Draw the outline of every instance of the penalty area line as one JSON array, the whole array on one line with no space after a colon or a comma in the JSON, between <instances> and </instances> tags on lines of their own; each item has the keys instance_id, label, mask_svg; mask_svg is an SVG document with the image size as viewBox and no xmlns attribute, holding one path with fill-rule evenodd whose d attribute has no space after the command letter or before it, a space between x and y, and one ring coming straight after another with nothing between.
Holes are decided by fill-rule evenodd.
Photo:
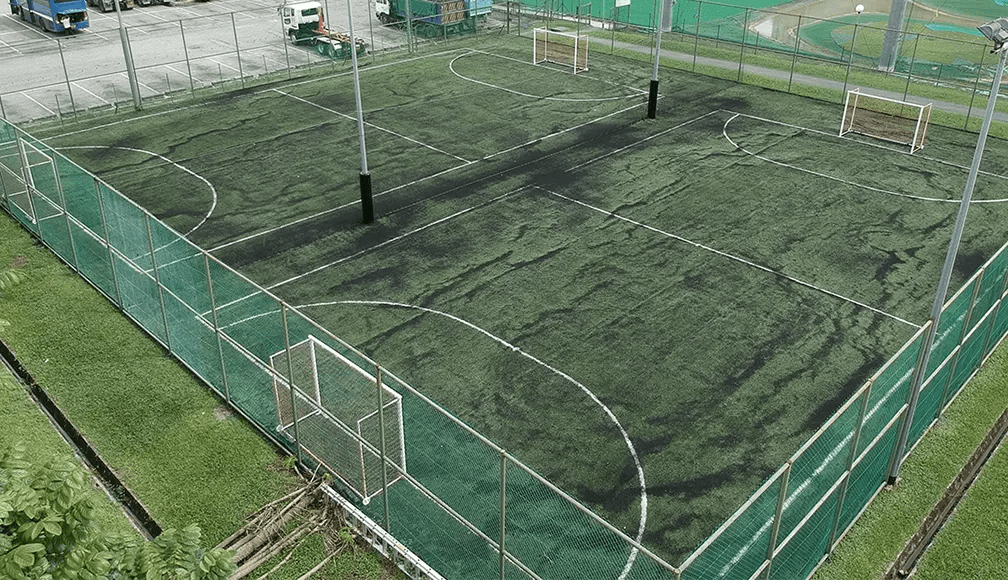
<instances>
[{"instance_id":1,"label":"penalty area line","mask_svg":"<svg viewBox=\"0 0 1008 580\"><path fill-rule=\"evenodd\" d=\"M536 189L599 213L650 231L742 264L755 268L762 271L798 284L807 288L855 305L917 329L921 326L895 315L803 280L749 260L686 238L592 205L587 203L544 188L537 185L533 185Z\"/></svg>"}]
</instances>

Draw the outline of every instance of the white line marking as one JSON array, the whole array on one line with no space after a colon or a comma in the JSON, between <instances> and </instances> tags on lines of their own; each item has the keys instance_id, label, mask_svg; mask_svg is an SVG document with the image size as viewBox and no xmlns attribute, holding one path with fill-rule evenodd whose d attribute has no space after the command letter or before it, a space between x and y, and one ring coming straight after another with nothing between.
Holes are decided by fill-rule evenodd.
<instances>
[{"instance_id":1,"label":"white line marking","mask_svg":"<svg viewBox=\"0 0 1008 580\"><path fill-rule=\"evenodd\" d=\"M827 174L771 159L767 157L752 152L739 145L727 135L728 125L736 118L743 115L736 113L726 121L723 127L723 136L737 149L751 156L772 164L853 186L888 195L910 199L946 203L959 204L961 199L934 198L903 193L884 189L833 176ZM1008 198L1000 199L974 200L970 203L999 203L1008 202ZM799 126L785 125L789 127L802 130L807 130ZM891 150L887 146L883 148ZM854 141L860 143L862 141Z\"/></svg>"},{"instance_id":2,"label":"white line marking","mask_svg":"<svg viewBox=\"0 0 1008 580\"><path fill-rule=\"evenodd\" d=\"M153 89L147 85L137 80L137 84L155 94L160 94L160 92ZM120 77L128 79L127 72L118 73Z\"/></svg>"},{"instance_id":3,"label":"white line marking","mask_svg":"<svg viewBox=\"0 0 1008 580\"><path fill-rule=\"evenodd\" d=\"M538 100L544 100L566 102L600 102L616 100L621 100L640 96L639 94L625 95L601 98L575 98L553 97L525 93L467 77L457 72L454 68L454 64L457 60L474 53L470 52L455 57L449 64L449 70L460 79L490 88L528 98Z\"/></svg>"},{"instance_id":4,"label":"white line marking","mask_svg":"<svg viewBox=\"0 0 1008 580\"><path fill-rule=\"evenodd\" d=\"M752 267L773 275L793 282L810 289L858 306L915 328L919 328L921 326L864 303L810 283L784 273L700 243L600 208L538 186L534 184L535 188L573 203L602 214L648 230L739 263Z\"/></svg>"},{"instance_id":5,"label":"white line marking","mask_svg":"<svg viewBox=\"0 0 1008 580\"><path fill-rule=\"evenodd\" d=\"M208 60L226 68L228 68L236 72L240 71L238 70L240 69L231 66L227 64L219 62L219 61L213 58L208 59Z\"/></svg>"},{"instance_id":6,"label":"white line marking","mask_svg":"<svg viewBox=\"0 0 1008 580\"><path fill-rule=\"evenodd\" d=\"M639 95L645 95L649 92L635 87L618 84L612 81L584 74L578 74L578 78L585 78L611 85L635 92ZM470 49L470 52L474 52L523 64L529 67L536 68L542 70L540 66L529 62L528 60L524 60L478 49Z\"/></svg>"},{"instance_id":7,"label":"white line marking","mask_svg":"<svg viewBox=\"0 0 1008 580\"><path fill-rule=\"evenodd\" d=\"M471 163L471 161L406 136L396 132L365 121L365 125L401 138L408 141L434 151L454 158L465 163ZM317 104L305 99L278 89L271 89L275 92L288 97L352 121L357 121L356 117L345 114L324 106Z\"/></svg>"},{"instance_id":8,"label":"white line marking","mask_svg":"<svg viewBox=\"0 0 1008 580\"><path fill-rule=\"evenodd\" d=\"M111 103L100 96L89 90L78 83L78 82L74 81L71 84L74 86L96 98L106 104L112 105Z\"/></svg>"},{"instance_id":9,"label":"white line marking","mask_svg":"<svg viewBox=\"0 0 1008 580\"><path fill-rule=\"evenodd\" d=\"M720 112L715 110L708 113L682 123L653 135L647 137L625 146L609 152L577 165L568 168L565 172L571 172L593 163L597 161L631 148L650 140L659 137L672 131L693 123Z\"/></svg>"},{"instance_id":10,"label":"white line marking","mask_svg":"<svg viewBox=\"0 0 1008 580\"><path fill-rule=\"evenodd\" d=\"M13 46L1 40L0 41L0 45L20 55L23 54L23 53Z\"/></svg>"},{"instance_id":11,"label":"white line marking","mask_svg":"<svg viewBox=\"0 0 1008 580\"><path fill-rule=\"evenodd\" d=\"M179 70L170 65L162 65L166 68L170 70L187 78L187 80L190 76L188 72ZM203 80L193 75L192 79L197 82L204 85L211 85L212 83Z\"/></svg>"},{"instance_id":12,"label":"white line marking","mask_svg":"<svg viewBox=\"0 0 1008 580\"><path fill-rule=\"evenodd\" d=\"M133 152L150 155L170 164L182 171L202 181L210 190L212 197L212 203L210 208L199 222L182 236L187 237L203 225L215 210L218 200L216 189L211 182L202 176L188 168L164 156L154 152L142 149L122 146L84 145L72 146L57 147L58 150L73 149L86 149L90 150L99 149L113 149Z\"/></svg>"},{"instance_id":13,"label":"white line marking","mask_svg":"<svg viewBox=\"0 0 1008 580\"><path fill-rule=\"evenodd\" d=\"M298 309L347 304L351 305L384 306L416 310L445 317L479 333L561 377L577 387L600 407L609 420L617 427L634 462L641 493L640 517L636 541L641 544L646 527L648 500L645 476L639 457L627 432L611 409L598 398L591 390L571 376L507 341L472 323L449 313L420 306L387 301L355 300L340 300L342 301L324 302L301 305L294 308ZM619 579L625 579L633 565L638 553L637 549L633 548Z\"/></svg>"},{"instance_id":14,"label":"white line marking","mask_svg":"<svg viewBox=\"0 0 1008 580\"><path fill-rule=\"evenodd\" d=\"M266 287L270 292L276 288L298 280L310 275L360 256L448 221L486 206L524 189L527 186L523 187L495 197L489 200L459 211L374 245L339 259L315 268L311 270Z\"/></svg>"},{"instance_id":15,"label":"white line marking","mask_svg":"<svg viewBox=\"0 0 1008 580\"><path fill-rule=\"evenodd\" d=\"M36 34L40 35L45 39L52 42L57 42L57 40L41 32L37 27L33 26L29 26L26 22L14 17L9 14L5 14L4 17L22 26Z\"/></svg>"},{"instance_id":16,"label":"white line marking","mask_svg":"<svg viewBox=\"0 0 1008 580\"><path fill-rule=\"evenodd\" d=\"M56 113L25 92L21 92L22 95L30 100L51 114L56 115Z\"/></svg>"}]
</instances>

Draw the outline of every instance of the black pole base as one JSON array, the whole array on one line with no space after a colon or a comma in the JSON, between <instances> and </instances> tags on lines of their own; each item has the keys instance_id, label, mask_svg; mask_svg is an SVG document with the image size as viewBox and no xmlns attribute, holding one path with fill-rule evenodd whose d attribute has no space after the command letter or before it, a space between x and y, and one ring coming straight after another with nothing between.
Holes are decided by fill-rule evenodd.
<instances>
[{"instance_id":1,"label":"black pole base","mask_svg":"<svg viewBox=\"0 0 1008 580\"><path fill-rule=\"evenodd\" d=\"M647 118L652 119L656 118L657 98L658 94L659 80L651 80L650 85L648 105L647 114Z\"/></svg>"},{"instance_id":2,"label":"black pole base","mask_svg":"<svg viewBox=\"0 0 1008 580\"><path fill-rule=\"evenodd\" d=\"M372 189L371 174L361 172L360 177L361 203L362 209L362 223L369 224L374 222L374 207Z\"/></svg>"},{"instance_id":3,"label":"black pole base","mask_svg":"<svg viewBox=\"0 0 1008 580\"><path fill-rule=\"evenodd\" d=\"M900 480L899 476L893 477L895 476L888 476L887 481L887 486L889 487L893 487L897 486Z\"/></svg>"}]
</instances>

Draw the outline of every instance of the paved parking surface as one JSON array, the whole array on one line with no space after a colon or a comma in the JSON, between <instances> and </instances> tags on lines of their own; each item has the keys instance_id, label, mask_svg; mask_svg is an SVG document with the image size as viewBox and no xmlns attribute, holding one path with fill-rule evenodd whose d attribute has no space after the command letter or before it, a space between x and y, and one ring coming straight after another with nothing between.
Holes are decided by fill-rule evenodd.
<instances>
[{"instance_id":1,"label":"paved parking surface","mask_svg":"<svg viewBox=\"0 0 1008 580\"><path fill-rule=\"evenodd\" d=\"M122 19L136 69L141 96L146 98L210 85L242 76L252 77L279 70L321 62L325 58L311 52L311 46L293 46L285 41L277 12L278 3L265 0L213 0L209 2L182 2L169 6L157 5L122 11ZM70 35L47 33L11 14L5 5L0 21L0 101L3 116L17 123L95 107L109 107L129 102L131 97L116 12L103 13L96 7L89 8L90 28ZM369 50L379 51L397 47L406 40L403 31L381 25L372 12L372 0L351 0L356 36L369 44ZM331 11L330 28L347 31L347 1L323 0Z\"/></svg>"}]
</instances>

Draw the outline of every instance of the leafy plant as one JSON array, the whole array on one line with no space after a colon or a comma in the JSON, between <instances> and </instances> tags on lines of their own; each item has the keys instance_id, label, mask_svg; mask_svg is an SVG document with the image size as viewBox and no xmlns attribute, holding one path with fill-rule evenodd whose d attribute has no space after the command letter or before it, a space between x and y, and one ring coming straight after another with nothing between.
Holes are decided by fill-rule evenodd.
<instances>
[{"instance_id":1,"label":"leafy plant","mask_svg":"<svg viewBox=\"0 0 1008 580\"><path fill-rule=\"evenodd\" d=\"M232 552L218 549L205 549L200 546L200 528L193 524L181 530L167 529L155 540L146 542L105 533L93 522L94 502L85 471L68 458L54 459L41 464L32 463L26 456L25 446L17 444L5 452L0 460L0 574L12 580L96 580L100 578L119 580L225 580L234 570Z\"/></svg>"}]
</instances>

